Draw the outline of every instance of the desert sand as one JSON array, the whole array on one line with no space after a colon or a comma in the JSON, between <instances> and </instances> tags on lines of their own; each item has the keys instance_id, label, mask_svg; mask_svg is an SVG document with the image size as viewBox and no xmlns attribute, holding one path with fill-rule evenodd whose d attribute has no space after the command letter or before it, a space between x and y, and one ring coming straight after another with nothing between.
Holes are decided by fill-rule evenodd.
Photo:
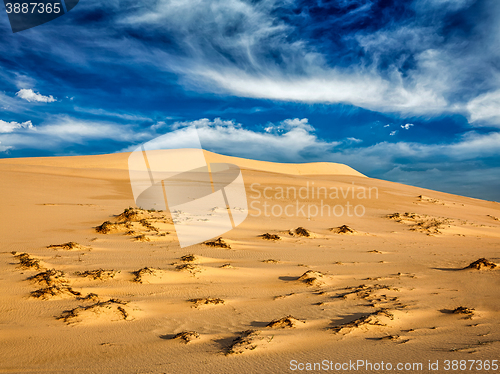
<instances>
[{"instance_id":1,"label":"desert sand","mask_svg":"<svg viewBox=\"0 0 500 374\"><path fill-rule=\"evenodd\" d=\"M344 364L361 360L372 364L391 363L393 372L446 372L446 360L467 361L467 372L484 372L478 365L500 359L500 241L500 204L369 178L343 164L276 164L205 153L208 162L228 162L241 166L251 213L239 227L210 241L181 249L177 241L171 213L137 209L132 195L127 168L128 154L0 160L1 227L0 233L0 373L259 373L322 372L314 363L328 363L329 372L347 372ZM362 205L357 214L331 215L300 214L265 216L260 210L266 202L278 212L288 205L321 206L321 201L333 205ZM341 193L337 198L317 194L299 198L278 196L279 188L310 188L314 186ZM383 372L359 367L357 372ZM429 370L429 362L439 365L438 370ZM406 364L407 370L396 369L397 363ZM273 196L264 199L264 188ZM335 364L343 365L344 370L335 370ZM371 190L372 196L358 195Z\"/></svg>"}]
</instances>

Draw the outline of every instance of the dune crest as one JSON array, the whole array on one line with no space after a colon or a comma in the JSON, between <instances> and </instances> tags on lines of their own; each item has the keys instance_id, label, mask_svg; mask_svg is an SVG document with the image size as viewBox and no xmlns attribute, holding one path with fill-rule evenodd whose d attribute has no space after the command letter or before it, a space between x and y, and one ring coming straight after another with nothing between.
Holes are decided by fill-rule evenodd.
<instances>
[{"instance_id":1,"label":"dune crest","mask_svg":"<svg viewBox=\"0 0 500 374\"><path fill-rule=\"evenodd\" d=\"M209 162L230 162L240 165L247 192L249 216L235 229L181 249L173 222L183 217L177 212L138 209L134 204L127 167L127 154L37 159L0 160L0 191L8 206L8 217L0 226L2 242L0 296L1 335L0 354L10 360L0 361L0 371L35 372L71 372L81 368L89 372L142 372L209 373L249 371L279 373L289 371L287 358L350 357L361 360L390 362L396 356L401 362L450 360L456 352L471 353L474 360L488 360L500 341L500 290L495 287L500 239L500 204L368 178L336 164L289 165L237 159L206 153ZM296 191L313 186L316 192L296 197L277 194L278 189ZM258 214L250 203L269 204L268 214ZM317 196L318 188L349 193ZM337 206L336 215L321 210L321 205ZM378 193L356 195L351 187ZM249 186L256 183L260 197ZM182 149L171 154L182 156Z\"/></svg>"}]
</instances>

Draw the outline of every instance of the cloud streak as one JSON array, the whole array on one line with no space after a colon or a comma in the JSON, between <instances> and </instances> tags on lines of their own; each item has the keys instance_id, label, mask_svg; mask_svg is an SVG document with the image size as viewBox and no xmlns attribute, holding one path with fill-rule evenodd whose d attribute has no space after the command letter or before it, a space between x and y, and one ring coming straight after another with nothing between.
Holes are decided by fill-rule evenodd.
<instances>
[{"instance_id":1,"label":"cloud streak","mask_svg":"<svg viewBox=\"0 0 500 374\"><path fill-rule=\"evenodd\" d=\"M135 128L134 125L121 124L110 122L84 120L67 116L56 116L50 118L35 128L30 121L22 123L0 121L0 140L3 145L1 152L12 151L17 149L32 150L51 151L57 154L65 154L66 150L79 145L85 145L87 146L105 141L111 141L119 144L136 142L145 140L152 136L152 131L146 131ZM26 131L24 130L36 130L37 131Z\"/></svg>"}]
</instances>

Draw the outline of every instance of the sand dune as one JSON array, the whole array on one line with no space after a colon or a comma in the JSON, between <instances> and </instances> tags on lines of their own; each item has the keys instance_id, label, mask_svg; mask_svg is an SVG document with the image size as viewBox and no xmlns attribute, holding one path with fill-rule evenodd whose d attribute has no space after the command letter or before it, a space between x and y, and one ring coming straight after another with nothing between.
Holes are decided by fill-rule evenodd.
<instances>
[{"instance_id":1,"label":"sand dune","mask_svg":"<svg viewBox=\"0 0 500 374\"><path fill-rule=\"evenodd\" d=\"M344 165L323 163L299 165L278 164L227 157L206 152L209 162L230 162L241 166L248 197L249 215L240 227L189 248L179 248L174 225L175 213L140 209L134 205L127 169L127 154L50 158L0 160L2 208L1 238L0 343L0 372L199 373L280 373L290 371L290 362L309 362L359 360L413 363L431 362L449 360L495 360L500 348L498 270L500 237L500 204L368 178ZM314 208L323 206L323 214L316 214ZM362 368L357 372L372 372Z\"/></svg>"},{"instance_id":2,"label":"sand dune","mask_svg":"<svg viewBox=\"0 0 500 374\"><path fill-rule=\"evenodd\" d=\"M206 160L210 163L232 163L246 169L251 169L275 173L280 173L294 175L335 174L342 175L350 175L364 177L364 175L346 165L335 163L323 162L296 164L283 164L225 156L203 150ZM61 173L66 173L68 168L72 169L73 164L79 169L99 169L128 170L128 159L129 153L89 156L55 157L21 158L0 160L0 164L24 167L28 166L49 167L43 171L50 171L56 174L59 167ZM174 150L177 157L181 157L182 150Z\"/></svg>"}]
</instances>

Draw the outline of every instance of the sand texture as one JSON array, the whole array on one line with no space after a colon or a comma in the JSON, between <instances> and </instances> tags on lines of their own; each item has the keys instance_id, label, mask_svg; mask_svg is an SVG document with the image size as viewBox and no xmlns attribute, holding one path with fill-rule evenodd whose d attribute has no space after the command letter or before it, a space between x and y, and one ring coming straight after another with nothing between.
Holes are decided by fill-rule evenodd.
<instances>
[{"instance_id":1,"label":"sand texture","mask_svg":"<svg viewBox=\"0 0 500 374\"><path fill-rule=\"evenodd\" d=\"M93 156L0 160L1 225L0 236L0 373L290 373L290 361L305 362L364 360L379 362L423 363L425 373L429 361L460 360L500 360L500 220L500 204L368 178L345 165L324 163L299 165L266 163L205 153L209 162L228 162L240 165L247 190L250 214L240 226L206 242L180 249L171 213L138 209L133 200L127 168L127 154ZM333 200L315 195L300 199L299 203L318 206L322 203L364 205L364 215L322 216L315 214L267 216L256 211L266 202L276 210L297 202L295 198L277 196L278 187L317 187L375 189L379 195L364 199L350 192Z\"/></svg>"}]
</instances>

